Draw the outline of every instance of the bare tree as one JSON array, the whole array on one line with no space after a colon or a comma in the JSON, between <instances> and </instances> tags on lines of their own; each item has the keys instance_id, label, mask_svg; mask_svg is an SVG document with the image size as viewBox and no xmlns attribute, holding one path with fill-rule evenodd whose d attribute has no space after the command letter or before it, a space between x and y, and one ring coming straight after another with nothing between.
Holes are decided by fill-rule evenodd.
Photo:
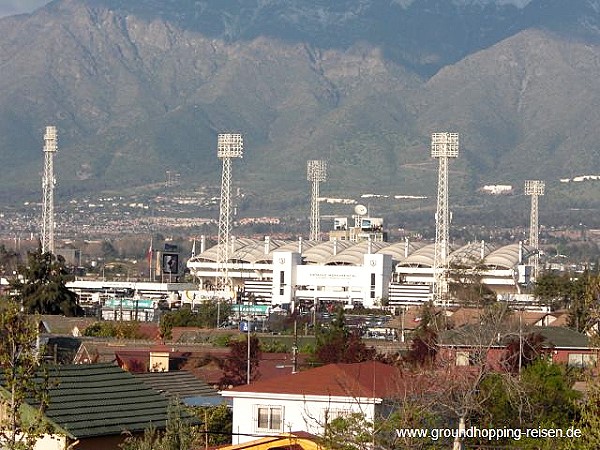
<instances>
[{"instance_id":1,"label":"bare tree","mask_svg":"<svg viewBox=\"0 0 600 450\"><path fill-rule=\"evenodd\" d=\"M48 431L48 426L44 418L44 413L48 405L48 387L47 378L44 373L38 350L35 346L38 332L37 324L33 317L22 314L17 305L9 301L5 301L0 314L0 366L2 370L0 405L3 414L0 418L0 437L3 447L12 450L23 450L33 448L37 439Z\"/></svg>"}]
</instances>

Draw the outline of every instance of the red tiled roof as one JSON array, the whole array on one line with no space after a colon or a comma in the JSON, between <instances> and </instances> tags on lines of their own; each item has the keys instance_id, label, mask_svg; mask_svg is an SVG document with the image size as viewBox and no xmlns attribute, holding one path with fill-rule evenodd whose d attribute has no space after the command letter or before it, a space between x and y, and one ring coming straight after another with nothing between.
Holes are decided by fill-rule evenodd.
<instances>
[{"instance_id":1,"label":"red tiled roof","mask_svg":"<svg viewBox=\"0 0 600 450\"><path fill-rule=\"evenodd\" d=\"M223 392L225 396L230 392L242 392L265 393L301 395L321 395L330 396L378 398L389 398L403 389L404 382L401 371L395 367L374 361L353 364L332 364L305 371L256 382L249 385L239 386Z\"/></svg>"}]
</instances>

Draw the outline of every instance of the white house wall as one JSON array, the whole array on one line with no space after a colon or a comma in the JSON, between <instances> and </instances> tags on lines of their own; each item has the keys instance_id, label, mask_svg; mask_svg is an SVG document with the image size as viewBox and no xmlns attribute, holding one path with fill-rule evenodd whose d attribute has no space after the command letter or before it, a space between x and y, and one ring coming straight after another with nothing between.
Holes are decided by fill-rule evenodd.
<instances>
[{"instance_id":1,"label":"white house wall","mask_svg":"<svg viewBox=\"0 0 600 450\"><path fill-rule=\"evenodd\" d=\"M276 435L283 432L305 431L317 435L323 435L323 425L327 416L331 421L336 415L351 413L362 413L368 421L372 421L376 407L373 400L336 397L315 396L307 397L286 395L262 394L251 394L257 396L252 398L233 397L233 431L232 444L240 444L267 435ZM282 426L280 430L267 431L257 428L257 410L258 406L265 407L282 407Z\"/></svg>"},{"instance_id":2,"label":"white house wall","mask_svg":"<svg viewBox=\"0 0 600 450\"><path fill-rule=\"evenodd\" d=\"M61 435L44 435L43 437L39 438L36 442L34 446L34 450L63 450L67 448L66 437Z\"/></svg>"}]
</instances>

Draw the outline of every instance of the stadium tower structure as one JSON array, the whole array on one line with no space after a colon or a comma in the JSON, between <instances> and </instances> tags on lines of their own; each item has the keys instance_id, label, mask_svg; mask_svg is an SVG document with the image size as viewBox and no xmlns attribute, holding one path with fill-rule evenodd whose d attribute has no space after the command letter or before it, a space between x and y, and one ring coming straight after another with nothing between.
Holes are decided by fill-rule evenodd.
<instances>
[{"instance_id":1,"label":"stadium tower structure","mask_svg":"<svg viewBox=\"0 0 600 450\"><path fill-rule=\"evenodd\" d=\"M42 207L41 244L43 253L48 252L54 253L55 249L54 238L55 225L54 218L54 187L56 183L53 166L53 160L57 150L57 132L55 126L47 126L45 130L43 151L44 153L44 170L42 178L42 190L43 194Z\"/></svg>"},{"instance_id":2,"label":"stadium tower structure","mask_svg":"<svg viewBox=\"0 0 600 450\"><path fill-rule=\"evenodd\" d=\"M309 239L311 241L320 241L320 220L319 197L319 193L320 183L326 181L327 177L327 165L326 161L320 160L307 160L307 181L311 182L312 186L311 199L310 232Z\"/></svg>"},{"instance_id":3,"label":"stadium tower structure","mask_svg":"<svg viewBox=\"0 0 600 450\"><path fill-rule=\"evenodd\" d=\"M545 182L538 180L527 180L525 183L525 195L531 196L530 228L529 237L529 244L534 250L531 279L534 281L537 277L539 268L539 228L538 213L539 209L538 202L538 197L545 195Z\"/></svg>"},{"instance_id":4,"label":"stadium tower structure","mask_svg":"<svg viewBox=\"0 0 600 450\"><path fill-rule=\"evenodd\" d=\"M224 291L231 287L228 273L229 247L230 236L232 228L232 220L231 213L232 205L231 194L232 172L232 158L243 158L243 139L241 134L229 133L223 133L218 135L217 155L222 161L222 172L219 221L218 235L217 272L216 289Z\"/></svg>"},{"instance_id":5,"label":"stadium tower structure","mask_svg":"<svg viewBox=\"0 0 600 450\"><path fill-rule=\"evenodd\" d=\"M449 299L448 276L449 250L449 233L451 218L448 202L448 170L449 158L458 158L459 146L459 133L443 132L432 134L431 149L431 156L439 160L438 177L437 206L435 219L436 225L436 236L434 252L434 262L433 273L434 277L433 290L433 299L435 304L447 306Z\"/></svg>"}]
</instances>

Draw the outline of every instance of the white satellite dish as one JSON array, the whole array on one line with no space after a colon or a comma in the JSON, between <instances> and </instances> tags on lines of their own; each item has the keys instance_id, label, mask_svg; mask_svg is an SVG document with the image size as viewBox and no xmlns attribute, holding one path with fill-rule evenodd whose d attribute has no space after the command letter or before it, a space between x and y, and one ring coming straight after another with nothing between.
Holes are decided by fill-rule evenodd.
<instances>
[{"instance_id":1,"label":"white satellite dish","mask_svg":"<svg viewBox=\"0 0 600 450\"><path fill-rule=\"evenodd\" d=\"M359 204L355 206L354 210L356 214L361 216L367 214L367 210L368 211L366 206Z\"/></svg>"}]
</instances>

